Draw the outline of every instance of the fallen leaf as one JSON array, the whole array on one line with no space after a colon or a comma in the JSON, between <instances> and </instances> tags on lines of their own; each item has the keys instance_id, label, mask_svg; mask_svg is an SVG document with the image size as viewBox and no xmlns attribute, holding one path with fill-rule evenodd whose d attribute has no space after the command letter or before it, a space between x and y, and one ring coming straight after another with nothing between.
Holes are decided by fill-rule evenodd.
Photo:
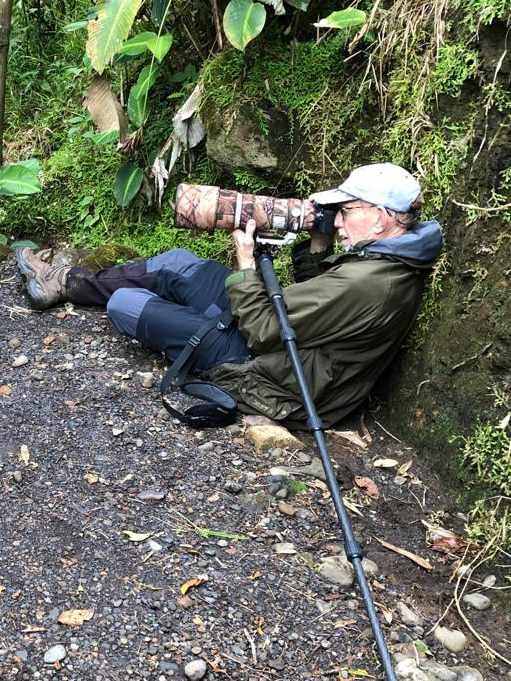
<instances>
[{"instance_id":1,"label":"fallen leaf","mask_svg":"<svg viewBox=\"0 0 511 681\"><path fill-rule=\"evenodd\" d=\"M222 663L222 659L220 655L216 654L215 658L212 660L207 660L207 661L210 666L213 673L218 674L225 674L227 673L225 669L220 666Z\"/></svg>"},{"instance_id":2,"label":"fallen leaf","mask_svg":"<svg viewBox=\"0 0 511 681\"><path fill-rule=\"evenodd\" d=\"M6 385L0 385L0 396L10 396L12 392L12 389L10 385L4 384Z\"/></svg>"},{"instance_id":3,"label":"fallen leaf","mask_svg":"<svg viewBox=\"0 0 511 681\"><path fill-rule=\"evenodd\" d=\"M57 621L61 624L69 626L81 626L83 623L92 619L94 615L94 609L69 609L71 610L66 610L61 613L58 618Z\"/></svg>"},{"instance_id":4,"label":"fallen leaf","mask_svg":"<svg viewBox=\"0 0 511 681\"><path fill-rule=\"evenodd\" d=\"M378 538L376 538L379 543L386 548L407 558L414 562L425 569L431 571L433 568L431 564L428 560L421 557L407 550L394 545Z\"/></svg>"},{"instance_id":5,"label":"fallen leaf","mask_svg":"<svg viewBox=\"0 0 511 681\"><path fill-rule=\"evenodd\" d=\"M70 400L64 400L64 403L66 406L73 407L77 406L80 402L80 400L78 399L72 399Z\"/></svg>"},{"instance_id":6,"label":"fallen leaf","mask_svg":"<svg viewBox=\"0 0 511 681\"><path fill-rule=\"evenodd\" d=\"M357 620L352 619L348 619L344 620L340 619L335 622L334 627L335 628L337 629L342 628L353 625L357 623Z\"/></svg>"},{"instance_id":7,"label":"fallen leaf","mask_svg":"<svg viewBox=\"0 0 511 681\"><path fill-rule=\"evenodd\" d=\"M412 459L407 462L403 464L399 467L398 472L397 472L399 476L406 476L409 470L413 463Z\"/></svg>"},{"instance_id":8,"label":"fallen leaf","mask_svg":"<svg viewBox=\"0 0 511 681\"><path fill-rule=\"evenodd\" d=\"M258 570L256 570L250 575L248 577L249 580L254 580L259 579L262 575L262 573Z\"/></svg>"},{"instance_id":9,"label":"fallen leaf","mask_svg":"<svg viewBox=\"0 0 511 681\"><path fill-rule=\"evenodd\" d=\"M218 492L216 492L207 498L208 503L209 502L214 502L218 501L220 497Z\"/></svg>"},{"instance_id":10,"label":"fallen leaf","mask_svg":"<svg viewBox=\"0 0 511 681\"><path fill-rule=\"evenodd\" d=\"M427 539L430 544L432 549L436 551L448 554L458 554L464 551L467 545L467 541L461 536L451 531L441 527L432 525L423 520L422 522L428 531L428 535Z\"/></svg>"},{"instance_id":11,"label":"fallen leaf","mask_svg":"<svg viewBox=\"0 0 511 681\"><path fill-rule=\"evenodd\" d=\"M367 495L376 499L379 498L379 491L378 487L374 481L367 477L362 477L356 476L354 479L356 485L363 490L364 490Z\"/></svg>"},{"instance_id":12,"label":"fallen leaf","mask_svg":"<svg viewBox=\"0 0 511 681\"><path fill-rule=\"evenodd\" d=\"M198 577L189 579L180 586L180 591L182 595L186 595L189 589L195 587L199 586L208 581L208 577L205 575Z\"/></svg>"},{"instance_id":13,"label":"fallen leaf","mask_svg":"<svg viewBox=\"0 0 511 681\"><path fill-rule=\"evenodd\" d=\"M55 336L49 335L44 338L42 342L44 344L42 345L48 346L55 342L56 338Z\"/></svg>"},{"instance_id":14,"label":"fallen leaf","mask_svg":"<svg viewBox=\"0 0 511 681\"><path fill-rule=\"evenodd\" d=\"M90 484L94 484L98 482L99 478L98 474L94 472L86 472L83 477L86 482Z\"/></svg>"},{"instance_id":15,"label":"fallen leaf","mask_svg":"<svg viewBox=\"0 0 511 681\"><path fill-rule=\"evenodd\" d=\"M27 446L25 445L21 445L20 449L19 460L26 466L28 466L30 459L30 454Z\"/></svg>"},{"instance_id":16,"label":"fallen leaf","mask_svg":"<svg viewBox=\"0 0 511 681\"><path fill-rule=\"evenodd\" d=\"M390 468L397 466L399 463L397 460L389 458L384 458L382 459L377 459L372 463L373 467Z\"/></svg>"},{"instance_id":17,"label":"fallen leaf","mask_svg":"<svg viewBox=\"0 0 511 681\"><path fill-rule=\"evenodd\" d=\"M141 542L146 540L154 535L154 532L144 533L137 533L132 531L126 530L122 530L122 534L126 535L126 537L129 541L136 542Z\"/></svg>"},{"instance_id":18,"label":"fallen leaf","mask_svg":"<svg viewBox=\"0 0 511 681\"><path fill-rule=\"evenodd\" d=\"M368 442L363 439L356 431L344 431L330 430L325 432L329 434L342 438L363 449L368 449Z\"/></svg>"},{"instance_id":19,"label":"fallen leaf","mask_svg":"<svg viewBox=\"0 0 511 681\"><path fill-rule=\"evenodd\" d=\"M278 508L280 512L284 514L289 516L293 516L296 514L297 510L295 507L281 500L278 504Z\"/></svg>"}]
</instances>

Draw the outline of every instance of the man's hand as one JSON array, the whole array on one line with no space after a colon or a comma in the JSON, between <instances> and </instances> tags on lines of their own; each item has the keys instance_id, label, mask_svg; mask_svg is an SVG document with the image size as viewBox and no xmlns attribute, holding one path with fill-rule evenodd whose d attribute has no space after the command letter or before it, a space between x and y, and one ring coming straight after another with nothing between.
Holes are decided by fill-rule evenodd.
<instances>
[{"instance_id":1,"label":"man's hand","mask_svg":"<svg viewBox=\"0 0 511 681\"><path fill-rule=\"evenodd\" d=\"M256 228L256 224L255 220L251 219L247 221L245 231L238 229L233 231L232 235L235 245L239 270L248 269L256 269L256 264L254 254L254 250L255 244L254 239L254 235Z\"/></svg>"}]
</instances>

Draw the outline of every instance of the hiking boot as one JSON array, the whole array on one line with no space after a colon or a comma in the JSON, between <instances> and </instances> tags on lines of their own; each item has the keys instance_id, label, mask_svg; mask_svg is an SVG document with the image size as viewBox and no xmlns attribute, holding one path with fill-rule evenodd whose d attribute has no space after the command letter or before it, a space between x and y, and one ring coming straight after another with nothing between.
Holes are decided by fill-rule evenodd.
<instances>
[{"instance_id":1,"label":"hiking boot","mask_svg":"<svg viewBox=\"0 0 511 681\"><path fill-rule=\"evenodd\" d=\"M36 255L32 249L26 247L21 249L16 249L16 259L18 267L21 272L27 279L27 291L33 307L37 309L45 309L55 305L66 300L66 292L65 288L67 275L71 267L64 265L56 266L52 266L42 260Z\"/></svg>"}]
</instances>

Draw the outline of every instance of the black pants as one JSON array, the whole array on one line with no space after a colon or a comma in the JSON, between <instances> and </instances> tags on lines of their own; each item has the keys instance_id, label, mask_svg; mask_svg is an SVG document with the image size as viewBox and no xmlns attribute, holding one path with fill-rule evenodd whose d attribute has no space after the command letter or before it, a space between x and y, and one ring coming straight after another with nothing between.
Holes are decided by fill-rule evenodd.
<instances>
[{"instance_id":1,"label":"black pants","mask_svg":"<svg viewBox=\"0 0 511 681\"><path fill-rule=\"evenodd\" d=\"M138 260L92 273L80 268L72 268L67 277L67 295L72 302L83 305L106 305L109 318L120 333L136 338L150 349L163 352L172 360L177 357L188 339L208 320L218 316L230 306L224 283L231 270L217 262L203 259L184 249L178 249L144 260ZM228 329L221 331L215 329L208 334L198 350L196 368L202 371L225 362L241 362L249 359L249 352L244 338L234 322Z\"/></svg>"}]
</instances>

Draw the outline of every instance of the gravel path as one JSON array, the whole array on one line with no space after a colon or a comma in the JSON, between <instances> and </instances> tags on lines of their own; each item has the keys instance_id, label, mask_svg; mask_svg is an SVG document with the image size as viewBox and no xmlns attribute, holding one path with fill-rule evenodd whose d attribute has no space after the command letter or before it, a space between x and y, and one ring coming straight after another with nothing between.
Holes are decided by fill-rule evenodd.
<instances>
[{"instance_id":1,"label":"gravel path","mask_svg":"<svg viewBox=\"0 0 511 681\"><path fill-rule=\"evenodd\" d=\"M334 584L346 570L332 506L322 483L306 476L295 476L304 486L270 474L271 466L305 466L314 454L310 446L302 452L275 449L259 454L243 439L241 426L221 431L192 432L172 420L161 407L157 387L163 365L159 357L114 334L102 310L61 307L46 313L30 312L12 259L0 264L0 537L0 678L99 681L188 679L278 679L287 680L359 678L363 670L381 679L370 631L356 586ZM472 638L463 653L451 654L428 631L450 601L452 560L427 548L422 523L434 511L449 511L452 503L435 477L415 459L413 451L373 429L373 446L366 452L337 438L331 438L332 453L354 509L353 517L357 536L365 540L374 595L385 621L385 633L399 659L410 659L411 640L423 639L435 659L451 667L467 664L483 671L485 679L506 678L501 665L486 661ZM471 620L495 642L509 626L509 614L496 608L491 593L492 611L471 613ZM430 559L434 568L431 573L379 545L376 536ZM373 468L376 457L412 462L402 484L395 483L396 469ZM368 476L378 487L378 500L353 485L354 476ZM407 624L399 601L422 616ZM454 512L442 518L445 527L462 524ZM442 624L455 630L461 624L451 612ZM452 681L479 681L457 670Z\"/></svg>"}]
</instances>

